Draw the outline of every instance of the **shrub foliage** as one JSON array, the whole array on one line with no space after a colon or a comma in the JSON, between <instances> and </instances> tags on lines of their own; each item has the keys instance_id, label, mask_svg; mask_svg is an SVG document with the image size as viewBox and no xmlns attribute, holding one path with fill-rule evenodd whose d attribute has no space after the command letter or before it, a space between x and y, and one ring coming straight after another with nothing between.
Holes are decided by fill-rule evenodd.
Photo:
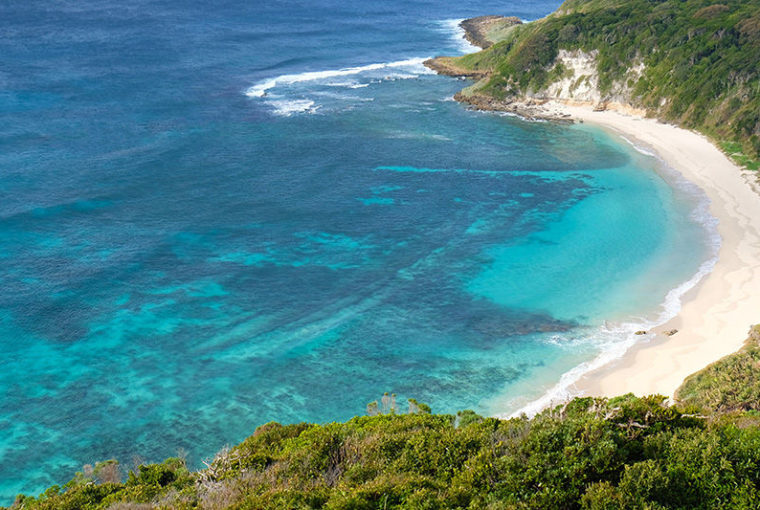
<instances>
[{"instance_id":1,"label":"shrub foliage","mask_svg":"<svg viewBox=\"0 0 760 510\"><path fill-rule=\"evenodd\" d=\"M234 448L220 452L208 468L191 474L180 459L170 459L161 464L142 466L123 483L104 482L80 474L64 488L53 487L36 498L19 496L12 509L235 508L417 509L472 508L502 509L589 508L757 508L760 503L760 430L752 413L700 415L699 410L667 405L663 396L639 398L629 395L612 399L579 398L535 416L504 420L480 417L470 411L453 416L424 413L379 415L355 418L345 423L281 425L273 422L259 427L253 435Z\"/></svg>"}]
</instances>

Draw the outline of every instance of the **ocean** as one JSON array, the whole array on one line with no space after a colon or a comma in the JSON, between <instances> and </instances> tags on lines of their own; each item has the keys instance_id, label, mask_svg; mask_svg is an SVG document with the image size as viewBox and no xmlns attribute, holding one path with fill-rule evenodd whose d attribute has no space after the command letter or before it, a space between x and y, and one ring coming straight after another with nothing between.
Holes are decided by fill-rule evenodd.
<instances>
[{"instance_id":1,"label":"ocean","mask_svg":"<svg viewBox=\"0 0 760 510\"><path fill-rule=\"evenodd\" d=\"M680 296L712 267L717 242L704 195L644 149L591 126L528 122L505 115L470 111L452 99L467 82L433 74L420 64L427 57L475 51L461 37L458 20L483 14L506 14L533 21L555 10L560 1L430 0L223 2L34 0L0 4L0 355L0 504L9 504L17 493L37 493L53 483L65 484L82 465L116 457L125 469L184 452L193 467L267 422L340 421L361 413L386 391L428 403L435 413L471 409L490 416L533 411L565 394L580 374L620 355L641 337L633 335L676 314Z\"/></svg>"}]
</instances>

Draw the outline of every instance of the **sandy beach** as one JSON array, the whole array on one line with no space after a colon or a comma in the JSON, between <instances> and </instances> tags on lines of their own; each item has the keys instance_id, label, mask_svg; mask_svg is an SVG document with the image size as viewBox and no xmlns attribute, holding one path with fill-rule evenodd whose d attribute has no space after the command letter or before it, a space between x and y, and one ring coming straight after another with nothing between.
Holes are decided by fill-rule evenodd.
<instances>
[{"instance_id":1,"label":"sandy beach","mask_svg":"<svg viewBox=\"0 0 760 510\"><path fill-rule=\"evenodd\" d=\"M545 105L549 110L568 113L578 120L595 124L654 150L667 164L704 190L711 202L710 213L717 218L721 244L715 269L682 298L682 307L678 316L654 330L656 337L633 347L621 358L581 378L572 389L577 393L588 395L613 396L631 392L637 395L657 393L671 396L687 376L741 347L751 325L760 322L760 197L753 172L742 171L702 135L654 120L612 111L596 112L585 106L570 106L552 103ZM677 328L678 333L669 337L662 333Z\"/></svg>"}]
</instances>

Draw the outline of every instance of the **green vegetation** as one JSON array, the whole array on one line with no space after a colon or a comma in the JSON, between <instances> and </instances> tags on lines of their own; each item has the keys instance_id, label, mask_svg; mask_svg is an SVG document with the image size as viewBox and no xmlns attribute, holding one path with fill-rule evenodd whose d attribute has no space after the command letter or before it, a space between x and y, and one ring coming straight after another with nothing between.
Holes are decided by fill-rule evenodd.
<instances>
[{"instance_id":1,"label":"green vegetation","mask_svg":"<svg viewBox=\"0 0 760 510\"><path fill-rule=\"evenodd\" d=\"M741 151L743 151L742 145L736 142L724 141L719 144L722 150L740 166L745 167L750 170L760 170L760 159L755 159Z\"/></svg>"},{"instance_id":2,"label":"green vegetation","mask_svg":"<svg viewBox=\"0 0 760 510\"><path fill-rule=\"evenodd\" d=\"M493 24L488 30L485 37L490 41L498 41L506 39L516 25L516 24L513 18L506 18Z\"/></svg>"},{"instance_id":3,"label":"green vegetation","mask_svg":"<svg viewBox=\"0 0 760 510\"><path fill-rule=\"evenodd\" d=\"M711 411L726 412L740 410L760 412L760 326L755 326L750 332L750 336L741 350L722 359L686 379L676 395L679 401Z\"/></svg>"},{"instance_id":4,"label":"green vegetation","mask_svg":"<svg viewBox=\"0 0 760 510\"><path fill-rule=\"evenodd\" d=\"M653 116L699 130L718 140L727 140L731 145L729 152L739 164L756 169L760 166L760 0L726 0L719 4L706 0L567 0L553 15L535 22L514 27L505 34L503 39L486 50L460 58L457 65L467 69L489 70L491 75L475 88L477 92L501 99L538 95L562 73L556 61L559 50L579 50L595 56L602 98L612 98L623 92L625 101L637 107L645 109ZM637 64L644 64L643 73L630 73Z\"/></svg>"},{"instance_id":5,"label":"green vegetation","mask_svg":"<svg viewBox=\"0 0 760 510\"><path fill-rule=\"evenodd\" d=\"M705 413L692 404L667 405L664 397L579 398L533 417L504 420L481 417L468 410L455 415L432 415L423 404L413 402L409 414L395 414L393 397L386 395L381 406L369 405L374 416L358 417L345 423L281 425L273 422L257 428L253 435L234 448L220 452L207 468L192 474L178 457L159 464L141 466L123 482L115 478L115 461L88 467L63 488L53 487L36 498L19 496L12 509L94 509L133 510L155 508L202 509L378 509L489 509L744 508L760 508L760 419L755 412ZM687 385L689 396L701 389ZM741 377L729 380L744 384Z\"/></svg>"}]
</instances>

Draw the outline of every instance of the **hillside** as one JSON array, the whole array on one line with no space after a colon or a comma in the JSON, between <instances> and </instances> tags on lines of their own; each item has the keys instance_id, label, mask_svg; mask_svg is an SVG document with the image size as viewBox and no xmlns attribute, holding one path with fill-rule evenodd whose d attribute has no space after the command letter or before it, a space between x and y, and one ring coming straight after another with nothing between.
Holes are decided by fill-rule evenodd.
<instances>
[{"instance_id":1,"label":"hillside","mask_svg":"<svg viewBox=\"0 0 760 510\"><path fill-rule=\"evenodd\" d=\"M160 464L133 466L124 482L122 468L113 460L86 467L63 487L54 486L36 498L19 496L12 509L93 509L132 510L161 508L184 509L367 509L384 508L425 509L484 508L489 509L760 508L760 417L758 413L756 327L747 348L690 377L679 391L680 401L670 406L664 397L577 398L531 418L524 417L505 420L481 417L469 410L453 415L431 415L427 406L411 400L408 414L392 413L387 405L370 404L367 409L371 416L357 417L345 423L283 425L271 422L256 429L253 435L235 447L220 451L204 471L190 472L182 458L170 458Z\"/></svg>"},{"instance_id":2,"label":"hillside","mask_svg":"<svg viewBox=\"0 0 760 510\"><path fill-rule=\"evenodd\" d=\"M457 99L485 109L509 109L510 104L555 99L607 108L626 109L699 130L712 137L741 164L757 170L760 156L760 0L727 1L718 4L704 0L668 0L655 2L647 0L568 0L553 14L535 22L514 26L491 35L493 44L482 52L448 60L449 70L459 69L463 75L480 78L479 82L458 94Z\"/></svg>"},{"instance_id":3,"label":"hillside","mask_svg":"<svg viewBox=\"0 0 760 510\"><path fill-rule=\"evenodd\" d=\"M37 498L18 498L13 509L62 509L235 508L239 509L288 508L370 509L377 508L501 508L757 508L760 503L760 417L751 413L703 416L664 404L664 397L622 397L611 399L580 398L530 419L520 418L506 421L463 413L456 415L407 414L355 418L347 423L282 425L270 422L240 444L219 454L206 470L191 474L181 459L170 459L160 464L139 466L122 484L117 465L111 462L87 469L62 488L53 487Z\"/></svg>"},{"instance_id":4,"label":"hillside","mask_svg":"<svg viewBox=\"0 0 760 510\"><path fill-rule=\"evenodd\" d=\"M715 412L746 411L760 412L760 352L760 326L756 326L751 329L749 337L741 350L714 363L697 373L687 378L676 394L676 398L681 402Z\"/></svg>"}]
</instances>

